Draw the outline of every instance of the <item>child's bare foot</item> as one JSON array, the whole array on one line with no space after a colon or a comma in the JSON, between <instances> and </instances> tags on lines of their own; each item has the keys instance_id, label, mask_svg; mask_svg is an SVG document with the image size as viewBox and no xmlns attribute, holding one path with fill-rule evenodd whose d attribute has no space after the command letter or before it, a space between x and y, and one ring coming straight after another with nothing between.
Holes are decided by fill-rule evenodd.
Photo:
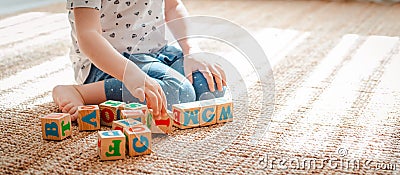
<instances>
[{"instance_id":1,"label":"child's bare foot","mask_svg":"<svg viewBox=\"0 0 400 175\"><path fill-rule=\"evenodd\" d=\"M64 113L68 113L72 116L70 120L75 121L77 118L78 113L77 109L79 105L80 106L84 105L84 101L78 89L73 85L59 85L53 88L52 96L54 101L58 106L60 110Z\"/></svg>"}]
</instances>

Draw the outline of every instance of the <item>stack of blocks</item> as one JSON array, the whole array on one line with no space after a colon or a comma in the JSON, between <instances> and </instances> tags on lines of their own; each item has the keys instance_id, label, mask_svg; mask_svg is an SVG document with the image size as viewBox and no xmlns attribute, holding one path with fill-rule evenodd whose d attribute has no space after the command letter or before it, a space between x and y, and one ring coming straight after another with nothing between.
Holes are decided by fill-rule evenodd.
<instances>
[{"instance_id":1,"label":"stack of blocks","mask_svg":"<svg viewBox=\"0 0 400 175\"><path fill-rule=\"evenodd\" d=\"M223 123L233 121L233 102L224 98L216 98L216 99L200 101L193 102L173 105L173 113L174 125L179 128L182 129L192 128L202 126L207 126L212 125L218 123Z\"/></svg>"},{"instance_id":2,"label":"stack of blocks","mask_svg":"<svg viewBox=\"0 0 400 175\"><path fill-rule=\"evenodd\" d=\"M42 135L43 139L50 140L62 140L69 136L71 136L72 131L71 130L71 117L69 114L61 113L54 113L47 115L40 118L41 119L42 131Z\"/></svg>"}]
</instances>

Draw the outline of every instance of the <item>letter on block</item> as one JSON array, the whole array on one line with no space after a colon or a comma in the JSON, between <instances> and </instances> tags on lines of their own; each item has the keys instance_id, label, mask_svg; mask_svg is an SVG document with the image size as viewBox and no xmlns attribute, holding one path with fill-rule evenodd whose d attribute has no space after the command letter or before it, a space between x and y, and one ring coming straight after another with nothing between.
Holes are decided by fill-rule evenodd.
<instances>
[{"instance_id":1,"label":"letter on block","mask_svg":"<svg viewBox=\"0 0 400 175\"><path fill-rule=\"evenodd\" d=\"M213 125L217 123L216 112L216 104L215 99L210 99L212 100L207 100L199 101L200 107L200 117L199 115L200 126L206 126Z\"/></svg>"},{"instance_id":2,"label":"letter on block","mask_svg":"<svg viewBox=\"0 0 400 175\"><path fill-rule=\"evenodd\" d=\"M151 132L146 126L142 125L138 125L128 128L124 128L124 132L127 138L128 144L127 143L128 146L129 156L136 156L140 155L149 154L151 153L151 143L152 139Z\"/></svg>"},{"instance_id":3,"label":"letter on block","mask_svg":"<svg viewBox=\"0 0 400 175\"><path fill-rule=\"evenodd\" d=\"M118 130L123 131L123 128L131 127L137 125L142 125L142 123L134 119L133 119L129 118L131 119L126 119L114 121L112 125L112 130Z\"/></svg>"},{"instance_id":4,"label":"letter on block","mask_svg":"<svg viewBox=\"0 0 400 175\"><path fill-rule=\"evenodd\" d=\"M116 120L120 120L121 119L120 114L120 107L124 105L126 103L115 101L109 100L105 102L104 102L99 105L100 109L101 125L110 126L112 126L112 122Z\"/></svg>"},{"instance_id":5,"label":"letter on block","mask_svg":"<svg viewBox=\"0 0 400 175\"><path fill-rule=\"evenodd\" d=\"M136 120L140 122L145 125L146 123L146 113L141 110L122 110L121 113L121 118L126 119L131 118Z\"/></svg>"},{"instance_id":6,"label":"letter on block","mask_svg":"<svg viewBox=\"0 0 400 175\"><path fill-rule=\"evenodd\" d=\"M233 105L232 101L224 98L219 98L215 99L217 105L216 110L217 123L223 123L233 121Z\"/></svg>"},{"instance_id":7,"label":"letter on block","mask_svg":"<svg viewBox=\"0 0 400 175\"><path fill-rule=\"evenodd\" d=\"M173 121L175 126L181 129L185 129L189 128L198 127L200 124L199 120L200 112L200 104L197 102L192 102L190 103L176 104L172 106L173 112Z\"/></svg>"},{"instance_id":8,"label":"letter on block","mask_svg":"<svg viewBox=\"0 0 400 175\"><path fill-rule=\"evenodd\" d=\"M78 123L78 127L80 131L85 130L99 130L100 128L100 111L98 106L96 105L89 105L85 106L79 106L78 109L78 117L77 121Z\"/></svg>"},{"instance_id":9,"label":"letter on block","mask_svg":"<svg viewBox=\"0 0 400 175\"><path fill-rule=\"evenodd\" d=\"M98 134L98 153L101 160L112 160L123 159L125 158L126 148L126 140L125 136L121 131L117 130L112 130L110 131L99 131Z\"/></svg>"},{"instance_id":10,"label":"letter on block","mask_svg":"<svg viewBox=\"0 0 400 175\"><path fill-rule=\"evenodd\" d=\"M148 108L146 105L138 103L131 103L123 105L123 109L126 110L142 110L144 114L145 113L146 115Z\"/></svg>"},{"instance_id":11,"label":"letter on block","mask_svg":"<svg viewBox=\"0 0 400 175\"><path fill-rule=\"evenodd\" d=\"M148 111L148 116L146 121L147 123L147 127L150 128L151 132L153 133L164 134L168 134L172 132L172 124L173 126L172 117L172 112L168 111L168 114L165 116L161 116L161 119L157 120L154 119L153 115L153 111L154 110L150 109Z\"/></svg>"},{"instance_id":12,"label":"letter on block","mask_svg":"<svg viewBox=\"0 0 400 175\"><path fill-rule=\"evenodd\" d=\"M42 131L42 135L43 139L50 140L62 140L67 137L71 135L72 131L71 130L71 117L69 114L63 113L54 113L47 115L40 118L41 119Z\"/></svg>"}]
</instances>

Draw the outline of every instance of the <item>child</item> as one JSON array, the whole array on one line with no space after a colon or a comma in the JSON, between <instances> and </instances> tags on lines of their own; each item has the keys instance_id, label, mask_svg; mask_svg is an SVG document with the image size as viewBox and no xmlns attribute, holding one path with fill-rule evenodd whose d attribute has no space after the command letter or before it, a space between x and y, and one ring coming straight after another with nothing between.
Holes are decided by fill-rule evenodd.
<instances>
[{"instance_id":1,"label":"child","mask_svg":"<svg viewBox=\"0 0 400 175\"><path fill-rule=\"evenodd\" d=\"M72 29L71 33L74 49L71 50L70 56L75 74L75 78L79 85L58 85L53 90L53 99L62 112L71 114L74 121L77 117L77 106L91 104L98 104L107 100L114 100L132 102L145 102L149 108L153 109L155 118L166 114L166 109L171 109L172 104L189 102L200 99L202 95L218 97L223 96L226 77L220 65L212 64L190 55L194 53L196 46L190 43L185 39L178 41L182 50L166 44L163 30L159 30L156 28L171 20L187 17L187 12L181 0L131 0L67 0L67 8L69 12L69 19ZM181 26L170 29L175 36L179 33L185 32L186 24L182 21Z\"/></svg>"}]
</instances>

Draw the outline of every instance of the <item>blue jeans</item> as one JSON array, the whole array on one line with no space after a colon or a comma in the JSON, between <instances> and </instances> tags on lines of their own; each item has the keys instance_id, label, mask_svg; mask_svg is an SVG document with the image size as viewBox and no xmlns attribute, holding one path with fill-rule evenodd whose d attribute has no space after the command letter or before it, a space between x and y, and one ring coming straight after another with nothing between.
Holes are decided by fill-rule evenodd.
<instances>
[{"instance_id":1,"label":"blue jeans","mask_svg":"<svg viewBox=\"0 0 400 175\"><path fill-rule=\"evenodd\" d=\"M157 81L163 89L167 99L167 107L170 111L173 104L176 104L190 102L197 100L203 100L221 97L225 95L225 86L223 91L218 91L217 87L215 92L210 92L207 82L203 75L197 71L193 73L193 85L184 77L184 72L183 61L184 59L182 51L172 46L165 46L156 53L144 54L135 54L123 53L124 56L135 63L139 68ZM135 102L140 102L137 98L133 97L123 84L123 83L97 68L92 63L89 75L84 84L105 80L104 84L105 92L107 100L112 100L123 101L128 103ZM214 85L216 87L215 82Z\"/></svg>"}]
</instances>

